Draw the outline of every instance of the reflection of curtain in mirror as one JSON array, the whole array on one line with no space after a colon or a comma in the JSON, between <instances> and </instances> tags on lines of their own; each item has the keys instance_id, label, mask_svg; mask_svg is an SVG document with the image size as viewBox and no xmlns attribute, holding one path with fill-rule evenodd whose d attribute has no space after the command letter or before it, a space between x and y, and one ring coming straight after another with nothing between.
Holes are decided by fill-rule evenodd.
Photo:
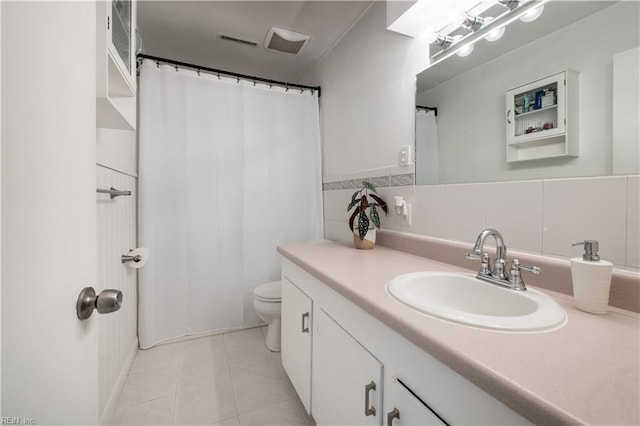
<instances>
[{"instance_id":1,"label":"reflection of curtain in mirror","mask_svg":"<svg viewBox=\"0 0 640 426\"><path fill-rule=\"evenodd\" d=\"M439 183L438 154L438 141L436 120L434 111L416 110L416 181L417 185L435 184Z\"/></svg>"}]
</instances>

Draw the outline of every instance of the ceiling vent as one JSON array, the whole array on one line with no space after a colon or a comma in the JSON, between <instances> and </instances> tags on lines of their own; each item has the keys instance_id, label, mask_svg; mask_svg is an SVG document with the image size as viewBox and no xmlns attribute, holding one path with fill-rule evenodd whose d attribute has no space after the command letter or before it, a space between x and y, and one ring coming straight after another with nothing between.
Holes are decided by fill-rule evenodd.
<instances>
[{"instance_id":1,"label":"ceiling vent","mask_svg":"<svg viewBox=\"0 0 640 426\"><path fill-rule=\"evenodd\" d=\"M259 43L230 36L222 34L218 34L218 38L222 39L223 40L230 41L254 47L258 47Z\"/></svg>"},{"instance_id":2,"label":"ceiling vent","mask_svg":"<svg viewBox=\"0 0 640 426\"><path fill-rule=\"evenodd\" d=\"M310 40L310 36L308 35L274 27L270 29L266 36L264 44L265 48L276 51L289 54L298 54Z\"/></svg>"}]
</instances>

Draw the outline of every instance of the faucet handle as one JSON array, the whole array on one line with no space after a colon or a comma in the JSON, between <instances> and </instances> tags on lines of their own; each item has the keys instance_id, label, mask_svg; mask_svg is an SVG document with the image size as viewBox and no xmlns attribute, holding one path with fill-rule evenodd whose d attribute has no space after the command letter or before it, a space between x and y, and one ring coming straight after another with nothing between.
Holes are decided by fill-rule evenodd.
<instances>
[{"instance_id":1,"label":"faucet handle","mask_svg":"<svg viewBox=\"0 0 640 426\"><path fill-rule=\"evenodd\" d=\"M513 259L511 267L511 271L517 271L522 270L530 272L534 274L538 274L543 271L540 267L536 266L528 266L520 265L519 260L517 259Z\"/></svg>"},{"instance_id":2,"label":"faucet handle","mask_svg":"<svg viewBox=\"0 0 640 426\"><path fill-rule=\"evenodd\" d=\"M522 291L526 291L526 286L521 276L521 270L527 271L535 274L539 274L541 272L541 268L537 266L521 266L518 259L513 259L509 276L509 280L513 289Z\"/></svg>"}]
</instances>

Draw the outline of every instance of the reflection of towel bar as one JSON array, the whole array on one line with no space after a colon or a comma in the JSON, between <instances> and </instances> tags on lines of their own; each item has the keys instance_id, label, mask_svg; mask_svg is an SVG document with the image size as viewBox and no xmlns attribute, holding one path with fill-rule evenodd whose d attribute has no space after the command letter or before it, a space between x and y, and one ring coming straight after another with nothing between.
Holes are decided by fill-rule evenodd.
<instances>
[{"instance_id":1,"label":"reflection of towel bar","mask_svg":"<svg viewBox=\"0 0 640 426\"><path fill-rule=\"evenodd\" d=\"M111 187L110 189L102 189L98 188L95 192L100 193L110 194L110 198L113 199L116 197L121 196L129 196L131 195L131 191L125 190L118 190L115 188Z\"/></svg>"}]
</instances>

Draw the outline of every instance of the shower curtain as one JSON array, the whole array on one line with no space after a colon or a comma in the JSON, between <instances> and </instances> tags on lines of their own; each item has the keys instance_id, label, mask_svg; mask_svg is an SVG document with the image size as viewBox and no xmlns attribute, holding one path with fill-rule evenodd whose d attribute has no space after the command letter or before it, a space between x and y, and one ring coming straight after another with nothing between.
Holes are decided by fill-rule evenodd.
<instances>
[{"instance_id":1,"label":"shower curtain","mask_svg":"<svg viewBox=\"0 0 640 426\"><path fill-rule=\"evenodd\" d=\"M262 283L280 279L280 260L275 247L280 244L322 239L322 196L318 101L317 94L261 85L164 66L145 60L141 67L139 109L139 245L150 248L151 259L139 272L139 339L141 348L148 348L159 342L188 335L243 328L261 323L253 310L253 288Z\"/></svg>"},{"instance_id":2,"label":"shower curtain","mask_svg":"<svg viewBox=\"0 0 640 426\"><path fill-rule=\"evenodd\" d=\"M436 119L434 111L427 111L423 109L416 109L416 127L415 131L416 147L416 180L418 184L422 185L439 183L438 149L438 139Z\"/></svg>"}]
</instances>

